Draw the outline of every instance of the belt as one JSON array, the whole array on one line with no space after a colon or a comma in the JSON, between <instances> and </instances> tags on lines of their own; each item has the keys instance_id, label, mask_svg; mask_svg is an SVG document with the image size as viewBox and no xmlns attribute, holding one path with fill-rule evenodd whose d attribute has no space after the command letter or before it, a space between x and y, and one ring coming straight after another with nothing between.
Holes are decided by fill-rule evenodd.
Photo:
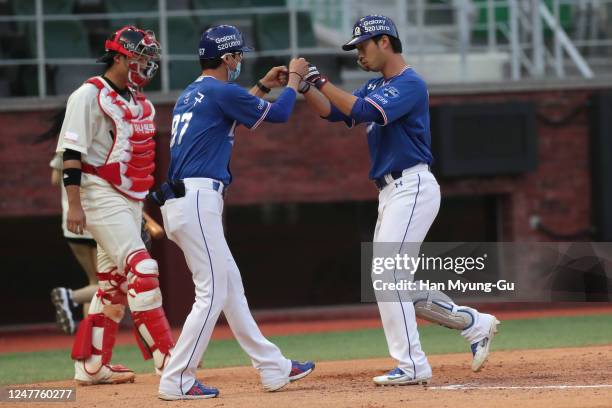
<instances>
[{"instance_id":1,"label":"belt","mask_svg":"<svg viewBox=\"0 0 612 408\"><path fill-rule=\"evenodd\" d=\"M394 171L390 173L389 173L384 176L374 179L373 181L377 188L380 190L384 189L389 183L402 177L403 173L402 171Z\"/></svg>"},{"instance_id":2,"label":"belt","mask_svg":"<svg viewBox=\"0 0 612 408\"><path fill-rule=\"evenodd\" d=\"M421 172L426 171L430 171L429 165L424 163L420 163L401 171L393 171L373 180L374 183L379 190L383 189L389 184L402 177L402 176Z\"/></svg>"},{"instance_id":3,"label":"belt","mask_svg":"<svg viewBox=\"0 0 612 408\"><path fill-rule=\"evenodd\" d=\"M187 189L211 189L220 193L224 195L227 188L223 183L215 179L209 178L187 178L182 180L182 181Z\"/></svg>"},{"instance_id":4,"label":"belt","mask_svg":"<svg viewBox=\"0 0 612 408\"><path fill-rule=\"evenodd\" d=\"M162 183L159 189L151 192L146 196L155 204L159 206L163 206L167 200L175 198L180 198L185 196L185 186L182 180L178 180L174 181L169 181Z\"/></svg>"},{"instance_id":5,"label":"belt","mask_svg":"<svg viewBox=\"0 0 612 408\"><path fill-rule=\"evenodd\" d=\"M151 192L148 196L154 203L162 207L168 199L181 198L185 196L186 189L211 189L218 192L224 197L227 189L223 183L214 179L206 178L187 178L182 180L168 181L163 183L158 190Z\"/></svg>"}]
</instances>

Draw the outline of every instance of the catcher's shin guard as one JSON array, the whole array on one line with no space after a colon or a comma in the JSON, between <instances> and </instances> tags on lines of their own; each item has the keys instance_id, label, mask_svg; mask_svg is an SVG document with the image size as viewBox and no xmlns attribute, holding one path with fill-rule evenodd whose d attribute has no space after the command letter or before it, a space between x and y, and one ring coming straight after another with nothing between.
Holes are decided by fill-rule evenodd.
<instances>
[{"instance_id":1,"label":"catcher's shin guard","mask_svg":"<svg viewBox=\"0 0 612 408\"><path fill-rule=\"evenodd\" d=\"M127 259L128 295L128 301L135 326L134 331L138 343L145 360L153 358L157 370L163 370L174 344L172 334L162 306L162 296L159 287L157 262L151 258L148 252L144 249L132 253Z\"/></svg>"},{"instance_id":2,"label":"catcher's shin guard","mask_svg":"<svg viewBox=\"0 0 612 408\"><path fill-rule=\"evenodd\" d=\"M72 359L84 362L84 369L87 374L94 375L105 365L110 363L119 323L123 317L125 308L126 297L121 288L126 278L118 274L116 267L108 271L97 274L99 279L99 290L94 296L91 303L88 316L80 324L74 342L71 355Z\"/></svg>"}]
</instances>

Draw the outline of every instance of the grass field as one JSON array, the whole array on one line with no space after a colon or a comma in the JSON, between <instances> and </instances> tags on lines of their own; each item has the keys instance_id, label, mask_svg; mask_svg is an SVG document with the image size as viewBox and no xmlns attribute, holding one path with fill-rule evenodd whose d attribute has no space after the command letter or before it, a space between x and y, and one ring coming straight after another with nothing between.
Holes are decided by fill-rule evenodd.
<instances>
[{"instance_id":1,"label":"grass field","mask_svg":"<svg viewBox=\"0 0 612 408\"><path fill-rule=\"evenodd\" d=\"M500 332L493 344L493 350L506 350L585 346L612 343L612 315L592 315L586 316L562 317L504 321L500 327ZM384 357L388 355L383 332L379 329L362 330L279 336L270 337L282 350L287 357L295 359L338 360ZM18 384L71 378L73 374L73 366L69 356L69 349L37 352L0 354L0 384ZM468 346L458 332L431 325L420 328L421 339L424 350L429 354L438 354L462 352L469 352ZM218 340L212 341L203 359L203 368L208 368L249 365L250 361L234 340ZM134 345L117 347L113 356L113 361L126 365L138 372L152 372L152 363L143 361L138 348Z\"/></svg>"}]
</instances>

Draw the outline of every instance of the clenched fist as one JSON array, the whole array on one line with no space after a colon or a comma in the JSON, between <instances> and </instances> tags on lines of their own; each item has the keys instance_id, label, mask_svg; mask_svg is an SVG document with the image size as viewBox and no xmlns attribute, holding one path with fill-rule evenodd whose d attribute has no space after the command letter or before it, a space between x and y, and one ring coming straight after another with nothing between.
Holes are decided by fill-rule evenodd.
<instances>
[{"instance_id":1,"label":"clenched fist","mask_svg":"<svg viewBox=\"0 0 612 408\"><path fill-rule=\"evenodd\" d=\"M266 75L260 80L261 84L268 88L272 89L277 87L286 86L288 79L288 70L286 66L277 66L270 69Z\"/></svg>"},{"instance_id":2,"label":"clenched fist","mask_svg":"<svg viewBox=\"0 0 612 408\"><path fill-rule=\"evenodd\" d=\"M298 74L301 80L308 72L308 67L309 65L307 61L303 58L295 58L290 61L289 67L289 71L290 73L294 72Z\"/></svg>"}]
</instances>

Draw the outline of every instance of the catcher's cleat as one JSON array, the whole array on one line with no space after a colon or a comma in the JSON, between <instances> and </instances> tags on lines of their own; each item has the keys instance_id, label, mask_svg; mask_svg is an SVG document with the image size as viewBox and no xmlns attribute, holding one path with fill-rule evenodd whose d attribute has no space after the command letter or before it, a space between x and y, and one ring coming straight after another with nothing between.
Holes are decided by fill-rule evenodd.
<instances>
[{"instance_id":1,"label":"catcher's cleat","mask_svg":"<svg viewBox=\"0 0 612 408\"><path fill-rule=\"evenodd\" d=\"M431 377L421 378L414 378L410 375L403 371L401 368L398 367L380 376L373 377L373 380L376 385L427 385L431 379Z\"/></svg>"},{"instance_id":2,"label":"catcher's cleat","mask_svg":"<svg viewBox=\"0 0 612 408\"><path fill-rule=\"evenodd\" d=\"M497 318L493 317L489 331L487 336L481 340L471 345L471 350L473 355L472 366L472 371L477 372L483 367L490 353L490 346L494 336L497 332L497 326L501 323Z\"/></svg>"},{"instance_id":3,"label":"catcher's cleat","mask_svg":"<svg viewBox=\"0 0 612 408\"><path fill-rule=\"evenodd\" d=\"M135 374L131 369L119 364L114 365L108 364L101 366L100 370L94 374L91 374L86 371L84 361L75 361L75 380L78 385L85 386L99 384L119 384L128 382L133 383L135 379Z\"/></svg>"},{"instance_id":4,"label":"catcher's cleat","mask_svg":"<svg viewBox=\"0 0 612 408\"><path fill-rule=\"evenodd\" d=\"M70 335L74 334L76 328L76 324L72 310L77 306L72 299L71 290L63 287L56 287L51 292L51 300L56 310L55 318L58 328L63 332Z\"/></svg>"},{"instance_id":5,"label":"catcher's cleat","mask_svg":"<svg viewBox=\"0 0 612 408\"><path fill-rule=\"evenodd\" d=\"M186 393L181 395L177 394L169 394L162 392L158 392L158 398L169 401L176 400L199 399L216 398L219 394L219 389L212 387L208 387L196 380L193 386Z\"/></svg>"}]
</instances>

